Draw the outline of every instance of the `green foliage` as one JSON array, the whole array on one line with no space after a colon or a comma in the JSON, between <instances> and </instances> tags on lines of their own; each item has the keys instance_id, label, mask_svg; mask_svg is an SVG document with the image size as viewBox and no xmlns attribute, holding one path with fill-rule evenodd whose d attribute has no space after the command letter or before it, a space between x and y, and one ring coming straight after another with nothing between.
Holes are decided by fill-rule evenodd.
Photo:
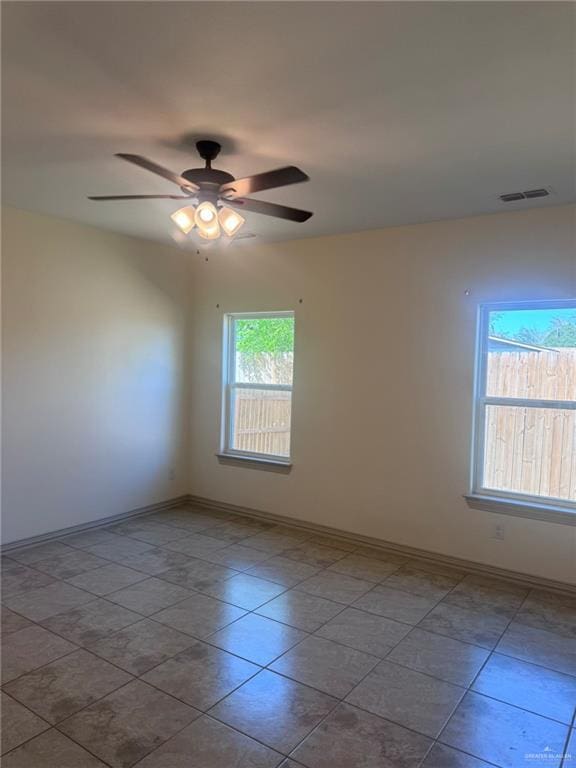
<instances>
[{"instance_id":1,"label":"green foliage","mask_svg":"<svg viewBox=\"0 0 576 768\"><path fill-rule=\"evenodd\" d=\"M236 350L246 355L253 355L265 353L292 352L294 348L294 321L292 317L279 318L243 319L236 320L235 326L236 334Z\"/></svg>"},{"instance_id":2,"label":"green foliage","mask_svg":"<svg viewBox=\"0 0 576 768\"><path fill-rule=\"evenodd\" d=\"M503 312L491 312L489 316L490 317L489 330L490 335L498 336L502 336L502 333L498 331L498 326L503 317Z\"/></svg>"},{"instance_id":3,"label":"green foliage","mask_svg":"<svg viewBox=\"0 0 576 768\"><path fill-rule=\"evenodd\" d=\"M538 345L543 345L545 336L545 332L534 328L523 326L514 334L514 340L527 344Z\"/></svg>"},{"instance_id":4,"label":"green foliage","mask_svg":"<svg viewBox=\"0 0 576 768\"><path fill-rule=\"evenodd\" d=\"M552 323L552 327L546 334L542 342L544 346L559 347L576 347L576 312L569 319L555 318Z\"/></svg>"}]
</instances>

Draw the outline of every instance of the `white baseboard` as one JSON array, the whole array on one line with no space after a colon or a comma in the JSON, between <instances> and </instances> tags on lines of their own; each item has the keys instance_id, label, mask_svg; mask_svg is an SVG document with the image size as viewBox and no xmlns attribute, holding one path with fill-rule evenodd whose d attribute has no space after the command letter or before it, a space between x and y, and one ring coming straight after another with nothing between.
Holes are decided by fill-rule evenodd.
<instances>
[{"instance_id":1,"label":"white baseboard","mask_svg":"<svg viewBox=\"0 0 576 768\"><path fill-rule=\"evenodd\" d=\"M442 554L391 542L376 538L344 531L308 521L253 509L193 495L188 496L189 504L202 508L222 511L277 523L326 535L346 541L377 548L392 553L425 560L434 563L468 571L472 573L510 580L535 588L557 591L572 595L576 594L576 585L560 581Z\"/></svg>"},{"instance_id":2,"label":"white baseboard","mask_svg":"<svg viewBox=\"0 0 576 768\"><path fill-rule=\"evenodd\" d=\"M27 538L4 544L0 547L0 552L5 553L15 549L36 544L41 543L67 535L83 532L98 527L116 522L120 522L125 519L168 509L181 505L185 505L189 503L189 495L183 495L165 501L149 505L122 513L95 520L90 522Z\"/></svg>"}]
</instances>

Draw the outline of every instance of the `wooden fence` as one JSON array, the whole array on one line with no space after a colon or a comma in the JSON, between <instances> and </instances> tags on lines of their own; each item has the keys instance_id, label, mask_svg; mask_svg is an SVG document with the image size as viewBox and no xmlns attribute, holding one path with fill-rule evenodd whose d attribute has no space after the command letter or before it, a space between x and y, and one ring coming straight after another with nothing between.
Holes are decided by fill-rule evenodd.
<instances>
[{"instance_id":1,"label":"wooden fence","mask_svg":"<svg viewBox=\"0 0 576 768\"><path fill-rule=\"evenodd\" d=\"M540 408L528 408L504 406L488 406L486 415L484 486L490 488L576 501L576 411ZM506 351L489 353L487 391L488 396L543 399L576 400L576 350L571 348L548 351Z\"/></svg>"},{"instance_id":2,"label":"wooden fence","mask_svg":"<svg viewBox=\"0 0 576 768\"><path fill-rule=\"evenodd\" d=\"M234 449L281 456L290 456L290 446L291 393L279 391L251 390L240 390L237 395L235 407L235 440Z\"/></svg>"}]
</instances>

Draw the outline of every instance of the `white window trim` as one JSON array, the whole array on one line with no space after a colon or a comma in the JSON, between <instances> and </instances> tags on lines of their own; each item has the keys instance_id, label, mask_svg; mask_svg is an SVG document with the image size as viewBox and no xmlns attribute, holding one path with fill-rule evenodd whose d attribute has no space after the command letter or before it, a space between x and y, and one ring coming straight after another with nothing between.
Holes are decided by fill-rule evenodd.
<instances>
[{"instance_id":1,"label":"white window trim","mask_svg":"<svg viewBox=\"0 0 576 768\"><path fill-rule=\"evenodd\" d=\"M295 314L293 310L284 310L272 312L256 312L226 313L224 317L222 376L222 404L220 450L217 454L220 459L233 460L239 464L256 465L273 468L281 467L290 468L292 464L291 457L237 450L231 447L233 443L233 390L237 388L276 391L293 391L293 385L258 384L237 382L235 376L236 372L235 359L235 321L239 319L260 319L289 317L295 319Z\"/></svg>"},{"instance_id":2,"label":"white window trim","mask_svg":"<svg viewBox=\"0 0 576 768\"><path fill-rule=\"evenodd\" d=\"M474 410L470 491L465 497L470 507L503 514L507 514L576 525L576 503L555 498L538 496L487 488L483 484L484 464L485 412L488 405L511 405L523 407L540 407L576 410L576 401L538 400L534 399L490 397L486 396L487 374L487 361L490 312L512 310L570 308L576 309L576 300L561 299L550 301L533 301L490 303L480 304L478 312L474 398Z\"/></svg>"}]
</instances>

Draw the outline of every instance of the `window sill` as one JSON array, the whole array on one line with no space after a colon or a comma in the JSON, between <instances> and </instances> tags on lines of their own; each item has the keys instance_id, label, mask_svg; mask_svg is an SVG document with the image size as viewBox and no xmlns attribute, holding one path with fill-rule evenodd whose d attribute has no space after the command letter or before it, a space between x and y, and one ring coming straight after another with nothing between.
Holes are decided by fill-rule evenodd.
<instances>
[{"instance_id":1,"label":"window sill","mask_svg":"<svg viewBox=\"0 0 576 768\"><path fill-rule=\"evenodd\" d=\"M469 507L480 510L556 523L576 526L576 511L564 506L534 502L529 502L525 500L478 494L472 494L464 496Z\"/></svg>"},{"instance_id":2,"label":"window sill","mask_svg":"<svg viewBox=\"0 0 576 768\"><path fill-rule=\"evenodd\" d=\"M234 466L241 466L286 474L290 472L292 468L292 463L288 460L245 455L228 453L216 453L218 461L222 464Z\"/></svg>"}]
</instances>

